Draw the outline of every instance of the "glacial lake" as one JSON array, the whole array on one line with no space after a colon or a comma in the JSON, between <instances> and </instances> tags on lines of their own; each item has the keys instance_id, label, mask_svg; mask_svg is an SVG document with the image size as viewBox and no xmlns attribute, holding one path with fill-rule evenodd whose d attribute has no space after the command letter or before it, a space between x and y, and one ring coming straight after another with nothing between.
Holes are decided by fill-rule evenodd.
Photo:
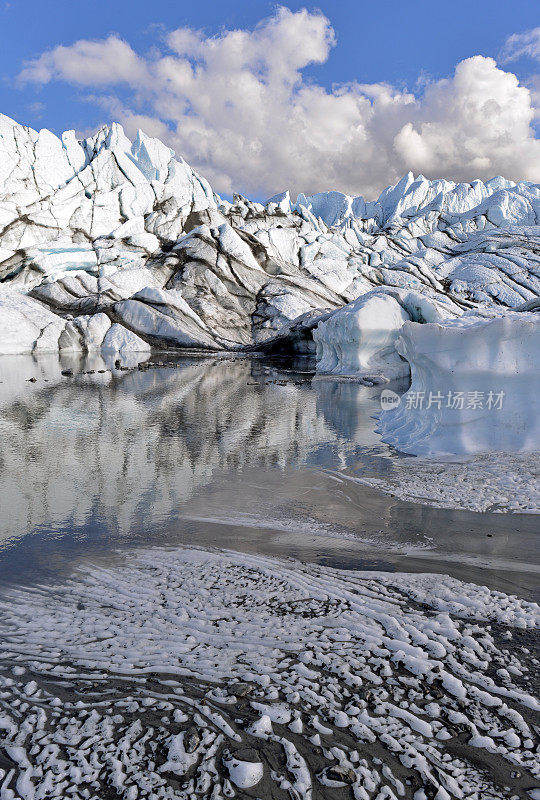
<instances>
[{"instance_id":1,"label":"glacial lake","mask_svg":"<svg viewBox=\"0 0 540 800\"><path fill-rule=\"evenodd\" d=\"M529 599L539 599L538 515L460 511L405 501L350 480L350 476L384 477L410 459L381 442L375 430L381 389L348 381L315 377L307 364L223 356L199 358L156 355L150 368L138 369L136 357L121 370L100 357L5 356L0 359L0 468L2 491L0 519L0 581L9 584L49 583L69 574L87 560L109 564L130 548L185 544L225 548L251 553L286 556L327 566L356 569L444 573Z\"/></svg>"}]
</instances>

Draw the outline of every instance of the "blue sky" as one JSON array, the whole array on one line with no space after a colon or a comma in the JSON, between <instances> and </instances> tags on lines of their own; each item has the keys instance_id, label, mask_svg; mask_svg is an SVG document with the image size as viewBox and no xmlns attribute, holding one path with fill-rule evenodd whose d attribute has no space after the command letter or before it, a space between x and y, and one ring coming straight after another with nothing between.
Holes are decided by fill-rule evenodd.
<instances>
[{"instance_id":1,"label":"blue sky","mask_svg":"<svg viewBox=\"0 0 540 800\"><path fill-rule=\"evenodd\" d=\"M538 90L535 42L522 56L518 46L503 65L499 57L509 36L530 31L540 24L538 0L455 0L445 3L428 0L369 2L357 1L283 4L292 12L308 9L308 17L289 15L282 19L277 50L284 42L283 30L288 26L300 45L313 36L315 46L297 64L285 49L284 66L300 76L287 101L282 100L284 77L275 78L271 92L262 77L265 92L246 96L244 114L231 115L228 110L243 102L233 91L218 110L225 88L214 98L208 85L216 74L208 67L206 82L193 86L191 95L183 89L157 95L155 88L166 68L180 70L186 58L194 65L204 62L210 51L200 43L234 29L250 32L258 25L271 32L252 41L249 48L267 47L274 34L263 21L276 19L276 4L254 0L181 2L126 0L94 0L92 5L74 0L10 0L0 5L1 112L35 128L47 127L57 133L70 128L86 133L117 117L131 135L141 120L149 133L162 137L227 193L234 188L260 195L281 188L289 174L294 188L315 189L323 179L351 191L375 191L407 167L433 173L439 163L441 173L458 178L488 177L489 171L504 167L511 177L539 180L535 134L538 119L526 111L523 100L509 84L499 91L496 81L505 82L501 70L516 76L522 88ZM115 80L116 62L112 49L103 51L103 60L111 79L97 78L79 81L72 70L88 71L80 56L74 67L49 66L45 79L35 71L21 83L17 78L25 63L37 61L60 44L70 49L77 40L106 41L110 36L123 41L141 65L141 89L127 79ZM508 104L505 120L494 122L503 142L513 113L521 130L513 148L521 157L496 159L497 143L479 138L476 131L455 131L456 143L443 143L433 124L444 130L444 117L439 107L452 102L468 116L471 102L480 121L477 99L462 101L463 86L486 84L486 99L493 90L496 105ZM392 86L393 98L408 93L415 97L399 101L401 117L390 121L375 108L390 102L364 93L336 90L336 85L353 83ZM169 64L171 31L189 28L203 31L195 57L176 50L176 64ZM364 145L375 146L379 136L391 165L375 167ZM465 68L459 81L454 75L455 66L474 56L499 60L496 73L486 60ZM455 153L458 137L469 136L470 150L478 148L478 159L469 154L460 162ZM216 106L215 121L198 108L194 93L208 92L207 105ZM239 150L221 143L234 137L234 125L250 133ZM259 72L251 60L246 68L229 75L232 84ZM293 151L290 157L273 142L285 130ZM250 120L263 104L271 108L271 116L254 123L252 132ZM347 153L360 165L349 180ZM445 93L443 79L455 80L450 101ZM246 151L253 168L234 165ZM396 126L389 141L386 133L390 123ZM427 99L423 97L428 86L436 86ZM302 140L311 151L310 157L302 149ZM178 105L177 112L169 114L166 108ZM271 140L262 131L271 128ZM320 180L314 175L320 164ZM324 30L318 22L326 17Z\"/></svg>"}]
</instances>

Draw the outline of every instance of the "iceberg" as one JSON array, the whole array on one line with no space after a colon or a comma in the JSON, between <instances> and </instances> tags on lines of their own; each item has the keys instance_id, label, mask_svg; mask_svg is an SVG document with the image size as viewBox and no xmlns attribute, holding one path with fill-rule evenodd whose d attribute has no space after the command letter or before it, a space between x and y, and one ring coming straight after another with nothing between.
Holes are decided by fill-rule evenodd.
<instances>
[{"instance_id":1,"label":"iceberg","mask_svg":"<svg viewBox=\"0 0 540 800\"><path fill-rule=\"evenodd\" d=\"M395 347L395 343L404 322L410 319L407 313L392 295L375 290L332 314L325 320L319 322L312 334L317 348L316 355L318 372L326 373L359 376L366 382L374 384L407 376L409 369L408 363L400 356Z\"/></svg>"},{"instance_id":2,"label":"iceberg","mask_svg":"<svg viewBox=\"0 0 540 800\"><path fill-rule=\"evenodd\" d=\"M317 372L356 377L372 385L386 382L409 376L409 363L396 349L396 343L404 322L412 320L423 323L460 316L463 311L448 299L409 290L385 287L368 292L353 302L321 319L313 331L313 338L316 344Z\"/></svg>"},{"instance_id":3,"label":"iceberg","mask_svg":"<svg viewBox=\"0 0 540 800\"><path fill-rule=\"evenodd\" d=\"M500 312L492 311L468 313L457 319L425 324L405 322L396 343L396 351L410 363L411 385L398 406L381 413L378 429L384 441L409 454L425 456L445 454L475 454L493 451L528 452L540 450L540 314L531 312Z\"/></svg>"}]
</instances>

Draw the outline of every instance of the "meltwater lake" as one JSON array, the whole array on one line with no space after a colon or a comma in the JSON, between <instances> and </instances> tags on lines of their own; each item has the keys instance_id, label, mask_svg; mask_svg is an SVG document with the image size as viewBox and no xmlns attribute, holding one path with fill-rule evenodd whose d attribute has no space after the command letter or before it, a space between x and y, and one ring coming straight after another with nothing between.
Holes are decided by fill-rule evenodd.
<instances>
[{"instance_id":1,"label":"meltwater lake","mask_svg":"<svg viewBox=\"0 0 540 800\"><path fill-rule=\"evenodd\" d=\"M538 515L465 511L406 501L357 482L366 478L387 479L416 461L383 444L375 431L381 389L343 380L315 378L308 363L222 356L199 358L156 356L149 367L138 369L137 358L119 368L99 357L5 356L0 359L0 472L2 491L0 522L0 581L7 585L57 582L88 561L109 564L120 559L125 549L187 545L223 548L255 554L289 557L336 568L443 573L531 600L539 599Z\"/></svg>"}]
</instances>

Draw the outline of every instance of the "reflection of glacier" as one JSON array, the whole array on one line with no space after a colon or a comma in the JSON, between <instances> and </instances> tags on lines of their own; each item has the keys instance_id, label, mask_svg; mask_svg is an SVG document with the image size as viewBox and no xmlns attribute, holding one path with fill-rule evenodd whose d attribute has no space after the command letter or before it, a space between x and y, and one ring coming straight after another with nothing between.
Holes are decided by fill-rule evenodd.
<instances>
[{"instance_id":1,"label":"reflection of glacier","mask_svg":"<svg viewBox=\"0 0 540 800\"><path fill-rule=\"evenodd\" d=\"M373 431L373 391L364 387L327 382L275 384L276 375L260 362L243 361L216 363L206 360L188 363L177 369L159 368L146 371L112 372L99 356L82 362L60 362L56 356L33 358L21 356L0 359L0 471L3 493L0 539L21 535L41 526L78 527L95 518L124 533L135 522L149 524L172 514L196 487L204 485L219 471L239 471L252 467L278 467L315 463L317 449L329 445L333 463L346 463L356 444L376 445L378 438ZM61 370L71 366L75 377L61 376ZM93 375L81 374L92 368Z\"/></svg>"}]
</instances>

